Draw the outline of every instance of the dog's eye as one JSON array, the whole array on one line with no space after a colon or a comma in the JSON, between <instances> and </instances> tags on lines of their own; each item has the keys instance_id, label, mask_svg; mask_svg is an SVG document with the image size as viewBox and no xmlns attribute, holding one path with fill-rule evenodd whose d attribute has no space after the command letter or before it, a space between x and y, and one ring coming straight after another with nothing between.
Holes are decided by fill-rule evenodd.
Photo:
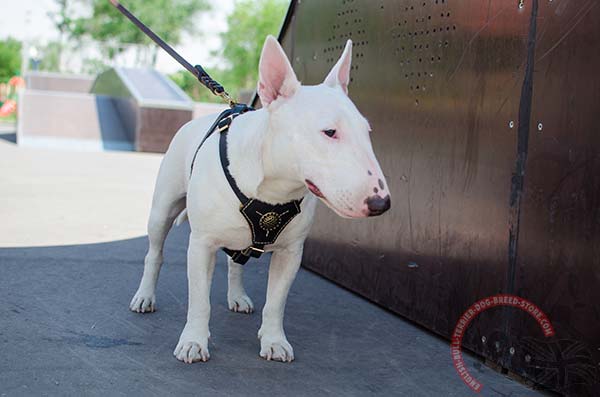
<instances>
[{"instance_id":1,"label":"dog's eye","mask_svg":"<svg viewBox=\"0 0 600 397\"><path fill-rule=\"evenodd\" d=\"M336 134L336 130L334 129L327 129L322 131L324 134L330 138L334 138Z\"/></svg>"}]
</instances>

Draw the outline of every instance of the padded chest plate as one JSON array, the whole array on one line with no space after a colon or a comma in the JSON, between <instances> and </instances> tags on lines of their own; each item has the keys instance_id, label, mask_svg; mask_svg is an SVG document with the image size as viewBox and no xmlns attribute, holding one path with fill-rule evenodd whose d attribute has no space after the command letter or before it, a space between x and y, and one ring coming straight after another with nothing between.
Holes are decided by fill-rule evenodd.
<instances>
[{"instance_id":1,"label":"padded chest plate","mask_svg":"<svg viewBox=\"0 0 600 397\"><path fill-rule=\"evenodd\" d=\"M267 245L274 244L279 235L292 219L301 212L300 206L298 201L294 201L283 204L271 205L255 199L251 199L244 205L240 209L240 211L246 219L251 229L253 244Z\"/></svg>"}]
</instances>

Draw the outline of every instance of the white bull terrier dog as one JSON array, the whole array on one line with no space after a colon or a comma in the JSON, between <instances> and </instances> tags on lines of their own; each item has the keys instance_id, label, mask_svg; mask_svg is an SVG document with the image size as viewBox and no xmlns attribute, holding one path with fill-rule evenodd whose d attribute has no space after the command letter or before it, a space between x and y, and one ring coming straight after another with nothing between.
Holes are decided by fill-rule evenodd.
<instances>
[{"instance_id":1,"label":"white bull terrier dog","mask_svg":"<svg viewBox=\"0 0 600 397\"><path fill-rule=\"evenodd\" d=\"M265 246L265 251L272 252L269 270L266 302L262 312L262 324L258 332L261 358L286 362L294 360L293 349L286 337L283 327L284 308L289 290L299 268L305 239L309 231L318 199L343 218L360 218L382 214L390 207L389 189L371 146L369 124L348 97L348 89L352 42L348 40L342 55L322 84L314 86L301 86L283 50L275 38L270 36L266 39L260 59L258 93L264 108L241 115L230 125L228 143L229 170L243 194L270 204L285 203L303 198L300 212L281 233L274 244ZM158 175L148 225L149 247L139 288L129 305L132 311L144 313L155 311L155 289L163 258L163 245L167 234L176 219L187 216L191 227L187 263L189 299L187 321L174 352L178 360L190 363L209 360L208 344L210 308L209 295L217 250L224 247L234 250L246 249L252 242L249 225L240 212L240 203L224 174L219 155L219 132L212 134L194 155L215 117L210 116L188 122L176 133L164 157ZM229 310L248 313L253 312L253 303L246 293L242 281L242 266L228 259L228 300Z\"/></svg>"}]
</instances>

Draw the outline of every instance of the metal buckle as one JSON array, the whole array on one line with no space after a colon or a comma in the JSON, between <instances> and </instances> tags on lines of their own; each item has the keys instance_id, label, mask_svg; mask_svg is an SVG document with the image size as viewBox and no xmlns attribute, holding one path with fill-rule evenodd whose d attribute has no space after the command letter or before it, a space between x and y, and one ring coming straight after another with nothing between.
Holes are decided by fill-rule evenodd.
<instances>
[{"instance_id":1,"label":"metal buckle","mask_svg":"<svg viewBox=\"0 0 600 397\"><path fill-rule=\"evenodd\" d=\"M219 133L221 133L227 130L230 126L234 116L235 115L231 114L221 120L218 124L218 129Z\"/></svg>"},{"instance_id":2,"label":"metal buckle","mask_svg":"<svg viewBox=\"0 0 600 397\"><path fill-rule=\"evenodd\" d=\"M241 253L246 256L252 256L257 258L261 256L265 251L262 249L251 246L250 246L245 249L241 250Z\"/></svg>"}]
</instances>

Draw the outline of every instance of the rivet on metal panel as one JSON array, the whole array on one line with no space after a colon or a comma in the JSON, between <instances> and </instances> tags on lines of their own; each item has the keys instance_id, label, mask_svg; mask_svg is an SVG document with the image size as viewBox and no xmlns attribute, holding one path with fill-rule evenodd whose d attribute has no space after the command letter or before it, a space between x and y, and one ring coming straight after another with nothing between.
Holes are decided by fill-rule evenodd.
<instances>
[{"instance_id":1,"label":"rivet on metal panel","mask_svg":"<svg viewBox=\"0 0 600 397\"><path fill-rule=\"evenodd\" d=\"M487 339L485 336L483 336L481 337L482 343L486 343Z\"/></svg>"},{"instance_id":2,"label":"rivet on metal panel","mask_svg":"<svg viewBox=\"0 0 600 397\"><path fill-rule=\"evenodd\" d=\"M515 349L514 347L510 347L509 352L512 356L513 355L515 354Z\"/></svg>"},{"instance_id":3,"label":"rivet on metal panel","mask_svg":"<svg viewBox=\"0 0 600 397\"><path fill-rule=\"evenodd\" d=\"M540 122L539 124L538 122L537 128L539 132L541 132L543 128L543 124Z\"/></svg>"},{"instance_id":4,"label":"rivet on metal panel","mask_svg":"<svg viewBox=\"0 0 600 397\"><path fill-rule=\"evenodd\" d=\"M514 121L510 120L508 125L510 126L508 127L512 129L514 126Z\"/></svg>"}]
</instances>

